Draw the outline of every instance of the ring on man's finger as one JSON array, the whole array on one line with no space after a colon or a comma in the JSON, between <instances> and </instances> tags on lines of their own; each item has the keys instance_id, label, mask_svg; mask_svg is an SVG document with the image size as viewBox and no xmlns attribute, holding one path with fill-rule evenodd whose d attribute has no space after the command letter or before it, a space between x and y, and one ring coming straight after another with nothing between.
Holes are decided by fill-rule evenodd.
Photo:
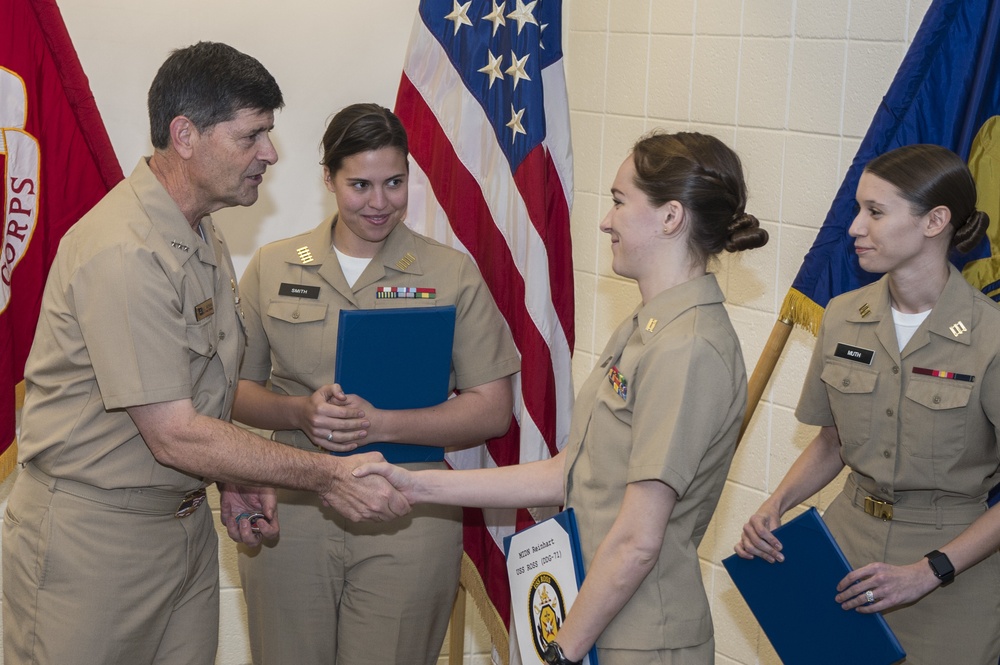
<instances>
[{"instance_id":1,"label":"ring on man's finger","mask_svg":"<svg viewBox=\"0 0 1000 665\"><path fill-rule=\"evenodd\" d=\"M334 432L331 430L326 438L327 441L330 442L332 441L333 435Z\"/></svg>"}]
</instances>

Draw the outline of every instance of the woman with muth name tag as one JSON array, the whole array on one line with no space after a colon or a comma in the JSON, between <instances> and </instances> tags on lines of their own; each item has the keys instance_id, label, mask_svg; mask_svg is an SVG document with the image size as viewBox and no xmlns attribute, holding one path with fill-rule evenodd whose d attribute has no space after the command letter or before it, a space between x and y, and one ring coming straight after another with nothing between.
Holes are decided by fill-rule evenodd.
<instances>
[{"instance_id":1,"label":"woman with muth name tag","mask_svg":"<svg viewBox=\"0 0 1000 665\"><path fill-rule=\"evenodd\" d=\"M770 562L782 562L781 545L772 533L784 513L829 484L846 465L851 470L844 487L823 516L854 569L830 594L846 611L881 612L907 653L906 664L935 665L952 662L996 665L1000 648L1000 511L986 508L987 494L1000 475L1000 308L971 286L948 260L950 251L967 252L980 242L990 221L977 207L976 185L965 163L954 153L935 145L910 145L889 152L868 163L856 189L859 211L850 228L861 268L885 275L875 283L829 301L796 412L799 421L822 428L746 526L735 550L743 558L761 557Z\"/></svg>"},{"instance_id":2,"label":"woman with muth name tag","mask_svg":"<svg viewBox=\"0 0 1000 665\"><path fill-rule=\"evenodd\" d=\"M716 507L729 468L746 405L746 377L740 345L723 304L724 297L707 263L724 249L732 252L764 245L768 235L745 210L746 190L739 157L716 138L695 133L651 134L639 140L621 166L612 187L613 206L599 226L610 237L613 271L636 281L642 301L614 333L576 399L567 447L549 460L488 470L413 473L384 464L366 465L354 474L376 472L386 476L412 503L436 502L485 507L569 506L575 509L587 577L554 640L546 644L545 662L567 665L580 662L596 642L600 665L713 664L715 656L712 620L696 551Z\"/></svg>"},{"instance_id":3,"label":"woman with muth name tag","mask_svg":"<svg viewBox=\"0 0 1000 665\"><path fill-rule=\"evenodd\" d=\"M408 141L398 117L377 104L354 104L335 114L323 137L323 181L336 198L337 212L310 232L263 246L252 260L240 284L249 338L233 413L235 420L274 432L276 441L311 451L363 452L365 442L414 443L421 460L406 467L444 469L443 447L476 444L505 433L513 416L510 376L519 370L519 358L503 319L471 258L410 230L403 222L407 209ZM458 585L462 547L462 517L460 509L426 505L390 522L354 524L305 493L277 490L281 528L279 541L240 551L239 564L248 611L251 650L255 665L375 665L437 663ZM346 395L334 382L339 310L447 306L457 306L449 388L460 392L438 407L392 411L377 409L356 395ZM416 341L404 353L421 353ZM402 298L402 293L417 293L419 298Z\"/></svg>"}]
</instances>

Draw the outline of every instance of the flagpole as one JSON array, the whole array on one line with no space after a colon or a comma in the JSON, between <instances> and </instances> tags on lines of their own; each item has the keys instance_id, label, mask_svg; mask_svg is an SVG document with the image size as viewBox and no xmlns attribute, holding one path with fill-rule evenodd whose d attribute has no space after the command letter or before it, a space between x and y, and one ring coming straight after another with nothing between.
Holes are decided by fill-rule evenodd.
<instances>
[{"instance_id":1,"label":"flagpole","mask_svg":"<svg viewBox=\"0 0 1000 665\"><path fill-rule=\"evenodd\" d=\"M464 643L466 600L467 593L463 584L459 584L457 593L450 620L449 657L448 661L450 665L462 665L464 658Z\"/></svg>"},{"instance_id":2,"label":"flagpole","mask_svg":"<svg viewBox=\"0 0 1000 665\"><path fill-rule=\"evenodd\" d=\"M741 442L759 402L781 355L793 327L793 321L789 318L779 318L773 328L753 372L748 385L748 397L747 406L737 445Z\"/></svg>"}]
</instances>

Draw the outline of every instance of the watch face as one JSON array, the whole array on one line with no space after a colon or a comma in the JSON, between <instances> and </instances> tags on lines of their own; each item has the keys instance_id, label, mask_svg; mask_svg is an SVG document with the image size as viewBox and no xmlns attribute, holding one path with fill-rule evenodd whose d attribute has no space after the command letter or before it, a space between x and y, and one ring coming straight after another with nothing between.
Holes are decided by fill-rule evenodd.
<instances>
[{"instance_id":1,"label":"watch face","mask_svg":"<svg viewBox=\"0 0 1000 665\"><path fill-rule=\"evenodd\" d=\"M935 550L927 555L928 561L935 575L945 584L950 583L954 578L954 568L946 554Z\"/></svg>"}]
</instances>

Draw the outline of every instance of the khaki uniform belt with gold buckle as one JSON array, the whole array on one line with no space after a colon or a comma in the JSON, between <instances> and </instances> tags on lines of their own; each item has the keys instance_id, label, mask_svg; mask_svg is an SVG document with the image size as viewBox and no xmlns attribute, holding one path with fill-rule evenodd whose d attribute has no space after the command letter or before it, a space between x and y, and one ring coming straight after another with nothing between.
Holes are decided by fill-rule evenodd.
<instances>
[{"instance_id":1,"label":"khaki uniform belt with gold buckle","mask_svg":"<svg viewBox=\"0 0 1000 665\"><path fill-rule=\"evenodd\" d=\"M925 506L901 505L901 501L891 502L871 495L856 483L850 475L843 491L852 504L867 514L879 519L931 525L956 524L970 524L986 510L986 502L970 503L964 505L942 506L933 505Z\"/></svg>"},{"instance_id":2,"label":"khaki uniform belt with gold buckle","mask_svg":"<svg viewBox=\"0 0 1000 665\"><path fill-rule=\"evenodd\" d=\"M23 470L40 482L48 486L51 491L57 491L110 506L155 514L172 514L176 517L181 518L190 515L205 501L206 493L204 487L187 493L149 488L135 488L105 489L73 480L49 476L30 462L23 466Z\"/></svg>"}]
</instances>

